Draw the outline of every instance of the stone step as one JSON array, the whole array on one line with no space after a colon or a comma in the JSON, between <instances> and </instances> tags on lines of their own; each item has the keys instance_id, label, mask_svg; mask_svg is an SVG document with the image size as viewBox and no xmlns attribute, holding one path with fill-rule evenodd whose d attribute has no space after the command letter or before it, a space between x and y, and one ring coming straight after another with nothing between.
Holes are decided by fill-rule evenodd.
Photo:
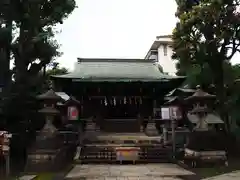
<instances>
[{"instance_id":1,"label":"stone step","mask_svg":"<svg viewBox=\"0 0 240 180\"><path fill-rule=\"evenodd\" d=\"M84 163L100 162L117 162L116 157L117 157L116 153L114 149L116 148L112 147L103 147L105 146L99 147L101 146L95 147L85 147L87 146L83 147L82 146L79 158L74 160ZM171 149L167 148L159 147L141 147L141 149L139 153L139 161L137 162L170 162L171 156Z\"/></svg>"}]
</instances>

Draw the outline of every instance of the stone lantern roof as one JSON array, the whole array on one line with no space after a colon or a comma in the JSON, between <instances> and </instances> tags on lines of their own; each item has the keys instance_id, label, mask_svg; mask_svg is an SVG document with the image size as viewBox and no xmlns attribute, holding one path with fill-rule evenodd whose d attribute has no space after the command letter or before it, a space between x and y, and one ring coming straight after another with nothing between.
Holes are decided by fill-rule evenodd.
<instances>
[{"instance_id":1,"label":"stone lantern roof","mask_svg":"<svg viewBox=\"0 0 240 180\"><path fill-rule=\"evenodd\" d=\"M208 113L212 111L207 107L205 106L196 106L190 111L189 112L189 113L193 114L204 113Z\"/></svg>"},{"instance_id":2,"label":"stone lantern roof","mask_svg":"<svg viewBox=\"0 0 240 180\"><path fill-rule=\"evenodd\" d=\"M51 89L46 92L42 94L37 96L37 99L44 100L52 100L57 101L63 99L58 95Z\"/></svg>"},{"instance_id":3,"label":"stone lantern roof","mask_svg":"<svg viewBox=\"0 0 240 180\"><path fill-rule=\"evenodd\" d=\"M204 91L199 87L201 86L198 86L197 89L193 95L186 98L185 97L185 101L198 101L209 100L213 100L217 97L216 96L208 93Z\"/></svg>"}]
</instances>

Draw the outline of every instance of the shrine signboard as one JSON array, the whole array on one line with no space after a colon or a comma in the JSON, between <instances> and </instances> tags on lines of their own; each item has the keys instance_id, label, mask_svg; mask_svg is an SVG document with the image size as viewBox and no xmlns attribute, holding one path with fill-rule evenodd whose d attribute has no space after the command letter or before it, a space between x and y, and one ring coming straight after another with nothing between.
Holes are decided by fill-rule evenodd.
<instances>
[{"instance_id":1,"label":"shrine signboard","mask_svg":"<svg viewBox=\"0 0 240 180\"><path fill-rule=\"evenodd\" d=\"M77 108L78 107L73 106L69 106L71 107L68 107L68 119L71 120L78 120L79 116L79 112Z\"/></svg>"},{"instance_id":2,"label":"shrine signboard","mask_svg":"<svg viewBox=\"0 0 240 180\"><path fill-rule=\"evenodd\" d=\"M10 143L10 139L12 136L12 135L5 131L0 131L0 146L1 154L4 155L8 154L10 149L9 147Z\"/></svg>"},{"instance_id":3,"label":"shrine signboard","mask_svg":"<svg viewBox=\"0 0 240 180\"><path fill-rule=\"evenodd\" d=\"M171 106L169 107L165 107L161 108L161 113L162 119L166 120L170 120L174 119L176 120L181 119L182 115L179 107L177 106Z\"/></svg>"},{"instance_id":4,"label":"shrine signboard","mask_svg":"<svg viewBox=\"0 0 240 180\"><path fill-rule=\"evenodd\" d=\"M166 120L170 120L170 111L168 107L165 107L161 108L161 115L162 119Z\"/></svg>"},{"instance_id":5,"label":"shrine signboard","mask_svg":"<svg viewBox=\"0 0 240 180\"><path fill-rule=\"evenodd\" d=\"M10 139L12 138L12 134L11 134L6 131L0 131L0 148L1 154L4 158L5 156L6 166L6 175L9 175L10 171L10 161L9 157L10 147Z\"/></svg>"}]
</instances>

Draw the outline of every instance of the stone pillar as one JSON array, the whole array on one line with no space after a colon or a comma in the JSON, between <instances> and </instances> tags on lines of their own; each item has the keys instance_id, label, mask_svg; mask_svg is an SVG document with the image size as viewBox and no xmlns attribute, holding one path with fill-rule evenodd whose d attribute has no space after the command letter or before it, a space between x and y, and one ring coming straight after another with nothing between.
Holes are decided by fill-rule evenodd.
<instances>
[{"instance_id":1,"label":"stone pillar","mask_svg":"<svg viewBox=\"0 0 240 180\"><path fill-rule=\"evenodd\" d=\"M168 140L168 132L165 124L163 124L163 143L166 144Z\"/></svg>"}]
</instances>

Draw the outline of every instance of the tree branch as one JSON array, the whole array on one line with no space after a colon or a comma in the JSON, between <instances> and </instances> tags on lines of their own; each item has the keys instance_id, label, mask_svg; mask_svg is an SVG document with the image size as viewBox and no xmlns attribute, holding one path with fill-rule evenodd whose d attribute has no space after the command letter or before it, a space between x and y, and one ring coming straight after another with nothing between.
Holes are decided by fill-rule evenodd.
<instances>
[{"instance_id":1,"label":"tree branch","mask_svg":"<svg viewBox=\"0 0 240 180\"><path fill-rule=\"evenodd\" d=\"M28 71L29 75L33 75L39 72L42 68L43 67L49 63L50 63L51 60L50 59L48 60L42 60L38 63L32 63L32 64L29 69Z\"/></svg>"},{"instance_id":2,"label":"tree branch","mask_svg":"<svg viewBox=\"0 0 240 180\"><path fill-rule=\"evenodd\" d=\"M227 49L225 50L232 49L232 51L230 55L225 57L227 58L225 59L229 60L233 57L236 52L240 52L239 46L240 48L240 43L237 44L235 38L232 43L232 47L224 47Z\"/></svg>"}]
</instances>

